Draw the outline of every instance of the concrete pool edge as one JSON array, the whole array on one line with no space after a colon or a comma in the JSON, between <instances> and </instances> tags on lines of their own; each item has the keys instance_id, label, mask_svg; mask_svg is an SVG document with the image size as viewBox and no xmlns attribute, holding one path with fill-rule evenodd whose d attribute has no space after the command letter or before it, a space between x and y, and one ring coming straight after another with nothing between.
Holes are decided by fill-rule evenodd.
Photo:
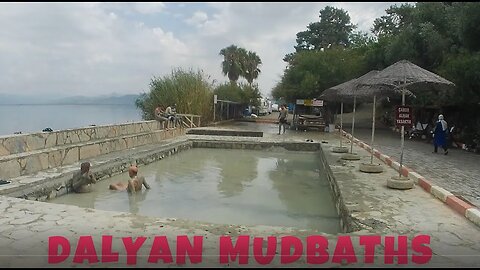
<instances>
[{"instance_id":1,"label":"concrete pool edge","mask_svg":"<svg viewBox=\"0 0 480 270\"><path fill-rule=\"evenodd\" d=\"M278 141L264 138L246 137L237 137L233 138L228 136L221 137L216 135L214 139L210 136L196 135L191 136L181 136L177 140L170 143L142 151L139 153L134 149L128 152L135 154L126 156L103 160L99 162L92 160L92 170L99 181L103 180L112 176L125 172L130 164L145 165L159 160L182 151L195 148L247 149L250 150L265 150L280 147L288 151L309 151L318 152L320 156L321 164L325 164L325 160L320 143L316 143L297 141ZM34 178L29 182L20 187L15 187L9 192L3 195L37 201L47 201L72 192L66 188L74 172L78 170L77 166L70 166L62 173L56 173L49 177L40 177ZM340 219L340 227L343 233L353 231L352 227L359 227L350 225L350 218L347 213L336 184L333 177L331 175L328 179L331 193L337 214Z\"/></svg>"},{"instance_id":2,"label":"concrete pool edge","mask_svg":"<svg viewBox=\"0 0 480 270\"><path fill-rule=\"evenodd\" d=\"M321 165L320 168L320 173L324 172L323 173L327 180L330 186L330 190L333 196L333 198L337 212L340 218L340 225L344 233L349 233L359 231L363 229L359 222L351 216L351 210L347 206L344 201L341 190L327 160L327 158L322 147L320 147L319 152Z\"/></svg>"},{"instance_id":3,"label":"concrete pool edge","mask_svg":"<svg viewBox=\"0 0 480 270\"><path fill-rule=\"evenodd\" d=\"M302 238L313 235L325 235L329 240L329 251L334 251L336 240L342 234L332 235L318 232L279 227L260 226L263 230L257 230L258 227L252 226L207 225L190 221L186 227L170 226L177 221L166 218L154 218L125 213L88 209L69 205L61 206L39 202L0 196L0 210L3 214L0 218L0 243L4 244L1 254L22 254L17 250L28 251L32 254L35 249L46 254L48 247L45 241L49 236L62 235L74 241L81 235L91 235L96 238L106 234L117 236L145 236L150 237L147 244L151 244L151 237L157 235L166 235L173 240L176 235L207 235L205 254L214 253L218 254L218 246L215 240L222 235L230 235L234 237L241 234L257 237L273 235L292 235ZM431 235L432 249L435 253L431 262L423 266L469 266L478 265L478 256L467 255L466 248L458 249L457 242L442 231L435 232L436 226L430 230L431 224L427 216L420 220L426 220L426 224L414 224L415 218L402 220L404 214L396 212L401 222L397 224L390 222L386 228L365 227L360 231L344 233L352 237L356 252L362 252L364 248L357 244L360 235L406 235L409 239L419 233ZM356 187L376 195L375 191L361 185L344 187L345 182L351 183L360 181L347 172L338 171L341 166L336 166L335 161L339 157L329 153L329 147L322 147L322 153L327 157L325 161L332 173L334 179L349 215L354 221L358 221L357 217L361 215L360 224L371 218L384 218L384 209L380 206L381 216L374 215L379 209L351 206L352 200L361 201L354 191ZM86 267L90 265L72 263L71 259L56 265L47 264L46 258L36 257L26 259L7 255L2 261L3 266L36 265L63 266L73 265ZM459 234L465 243L479 248L479 244L469 243L479 238L471 233L471 231L479 232L477 228L471 228L467 221L454 221L449 224L443 224L446 231ZM383 263L382 256L373 264L362 264L362 260L352 266L390 266ZM211 260L207 257L202 265L220 266L217 256ZM304 257L294 265L306 267L316 267L306 263ZM461 252L462 256L458 260L452 252L442 255L442 250ZM147 264L144 258L139 261L139 265L165 266L165 264ZM320 266L332 266L341 267L341 264L327 263ZM420 200L430 201L420 191ZM440 222L444 222L445 216L434 216ZM355 162L351 162L351 171L356 171ZM411 209L418 207L416 201L411 202ZM114 244L115 251L121 248L122 244ZM292 264L273 263L279 266L292 266ZM256 263L252 257L248 266ZM242 267L237 262L229 266ZM391 194L401 193L397 191L387 191ZM404 194L416 193L414 189ZM117 264L126 266L125 261ZM369 197L364 199L376 202ZM58 219L51 223L50 218ZM105 266L113 266L116 264L110 263ZM416 264L410 263L404 266L411 266ZM437 236L445 236L445 240ZM247 142L256 141L243 139ZM96 246L99 241L95 239ZM467 256L471 257L469 262ZM392 171L389 167L387 171Z\"/></svg>"}]
</instances>

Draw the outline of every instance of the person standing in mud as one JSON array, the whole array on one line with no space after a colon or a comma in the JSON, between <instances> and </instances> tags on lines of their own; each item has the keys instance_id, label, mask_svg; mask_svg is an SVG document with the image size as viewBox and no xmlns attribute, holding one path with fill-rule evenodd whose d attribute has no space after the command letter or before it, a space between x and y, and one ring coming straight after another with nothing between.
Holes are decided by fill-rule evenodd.
<instances>
[{"instance_id":1,"label":"person standing in mud","mask_svg":"<svg viewBox=\"0 0 480 270\"><path fill-rule=\"evenodd\" d=\"M130 178L127 183L117 182L119 183L111 184L108 189L115 190L126 190L130 193L136 193L137 191L141 191L144 185L146 189L150 189L150 187L143 176L138 176L138 169L137 167L132 165L129 169L128 171Z\"/></svg>"},{"instance_id":2,"label":"person standing in mud","mask_svg":"<svg viewBox=\"0 0 480 270\"><path fill-rule=\"evenodd\" d=\"M283 135L285 132L287 121L288 109L284 106L286 105L281 105L281 106L278 119L279 119L279 131L278 135L282 134L281 133L281 128L283 125Z\"/></svg>"},{"instance_id":3,"label":"person standing in mud","mask_svg":"<svg viewBox=\"0 0 480 270\"><path fill-rule=\"evenodd\" d=\"M81 164L81 166L80 171L75 173L72 180L72 190L77 193L84 193L91 192L93 188L92 184L96 183L96 178L90 170L91 165L89 162L85 162Z\"/></svg>"}]
</instances>

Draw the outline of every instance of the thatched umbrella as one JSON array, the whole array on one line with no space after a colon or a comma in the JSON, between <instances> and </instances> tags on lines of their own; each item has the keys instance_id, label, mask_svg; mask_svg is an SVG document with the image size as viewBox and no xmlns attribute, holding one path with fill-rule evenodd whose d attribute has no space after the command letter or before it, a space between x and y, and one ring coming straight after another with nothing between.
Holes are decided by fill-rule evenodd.
<instances>
[{"instance_id":1,"label":"thatched umbrella","mask_svg":"<svg viewBox=\"0 0 480 270\"><path fill-rule=\"evenodd\" d=\"M347 82L341 84L330 88L326 89L319 98L323 100L330 101L341 102L340 117L340 127L339 131L340 137L340 144L339 148L334 149L334 152L348 152L348 149L344 148L342 144L343 138L342 140L343 120L343 108L344 100L348 98L343 96L336 92L338 92L345 88L343 86L350 82L351 81L347 81Z\"/></svg>"},{"instance_id":2,"label":"thatched umbrella","mask_svg":"<svg viewBox=\"0 0 480 270\"><path fill-rule=\"evenodd\" d=\"M436 74L422 68L406 60L401 60L379 72L375 75L359 83L360 87L369 87L373 89L384 88L393 88L393 89L402 91L402 105L405 106L405 95L408 89L414 94L420 91L432 91L441 95L443 95L452 90L455 84L443 78ZM399 172L401 177L403 159L404 141L404 126L401 127L401 146L400 167Z\"/></svg>"},{"instance_id":3,"label":"thatched umbrella","mask_svg":"<svg viewBox=\"0 0 480 270\"><path fill-rule=\"evenodd\" d=\"M356 104L357 98L365 100L370 97L369 96L372 89L371 87L359 89L359 85L364 81L377 74L379 72L374 70L365 74L360 77L343 83L325 90L320 97L321 98L328 101L341 101L341 122L340 133L343 127L343 102L353 102L352 129L351 133L352 139L350 142L350 154L353 154L353 141L355 120ZM380 87L378 91L387 93L388 87ZM359 159L358 158L349 157L352 159ZM340 143L343 141L340 139Z\"/></svg>"}]
</instances>

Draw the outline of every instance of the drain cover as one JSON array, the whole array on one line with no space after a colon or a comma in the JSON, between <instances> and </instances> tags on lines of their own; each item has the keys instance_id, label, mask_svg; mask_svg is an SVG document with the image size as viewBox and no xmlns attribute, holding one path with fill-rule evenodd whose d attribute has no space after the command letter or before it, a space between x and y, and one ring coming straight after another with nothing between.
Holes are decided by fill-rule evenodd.
<instances>
[{"instance_id":1,"label":"drain cover","mask_svg":"<svg viewBox=\"0 0 480 270\"><path fill-rule=\"evenodd\" d=\"M0 185L8 184L12 182L11 181L3 180L0 179Z\"/></svg>"}]
</instances>

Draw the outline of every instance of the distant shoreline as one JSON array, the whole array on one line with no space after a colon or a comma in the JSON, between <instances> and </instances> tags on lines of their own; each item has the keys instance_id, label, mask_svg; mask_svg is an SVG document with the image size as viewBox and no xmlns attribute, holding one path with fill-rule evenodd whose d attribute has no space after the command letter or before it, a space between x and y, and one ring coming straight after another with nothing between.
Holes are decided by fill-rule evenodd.
<instances>
[{"instance_id":1,"label":"distant shoreline","mask_svg":"<svg viewBox=\"0 0 480 270\"><path fill-rule=\"evenodd\" d=\"M82 104L76 103L60 103L62 104L56 103L49 103L39 104L37 103L33 104L28 103L16 104L1 104L0 102L0 106L8 106L27 105L37 105L35 106L46 105L50 106L53 105L112 105L116 106L121 105L136 105L134 104L129 104L123 103L125 104L114 104L96 103L80 103Z\"/></svg>"}]
</instances>

